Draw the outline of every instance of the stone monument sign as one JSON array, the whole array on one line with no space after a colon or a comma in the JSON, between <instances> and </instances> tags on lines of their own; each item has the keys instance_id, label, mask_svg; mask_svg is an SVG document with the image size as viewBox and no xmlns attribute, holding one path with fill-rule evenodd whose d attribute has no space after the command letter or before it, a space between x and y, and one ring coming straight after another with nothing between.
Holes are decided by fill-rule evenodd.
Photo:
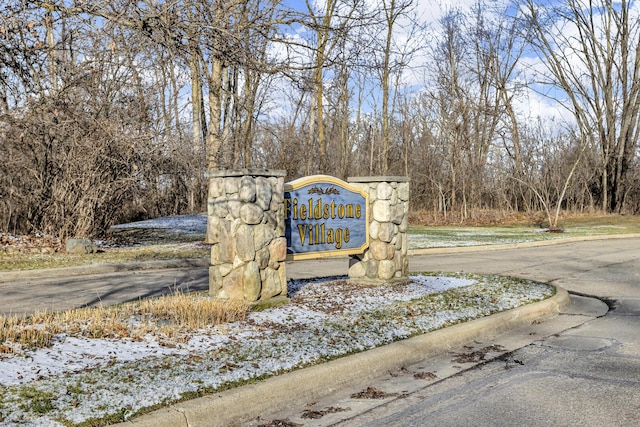
<instances>
[{"instance_id":1,"label":"stone monument sign","mask_svg":"<svg viewBox=\"0 0 640 427\"><path fill-rule=\"evenodd\" d=\"M207 241L211 244L211 257L209 273L210 295L222 299L243 300L251 304L269 304L287 301L287 282L285 261L348 255L349 259L349 281L356 283L381 285L408 280L408 243L407 239L409 194L409 179L405 177L365 177L349 178L348 182L326 175L309 176L284 184L286 172L281 170L240 169L213 172L209 174ZM340 273L327 271L327 275Z\"/></svg>"}]
</instances>

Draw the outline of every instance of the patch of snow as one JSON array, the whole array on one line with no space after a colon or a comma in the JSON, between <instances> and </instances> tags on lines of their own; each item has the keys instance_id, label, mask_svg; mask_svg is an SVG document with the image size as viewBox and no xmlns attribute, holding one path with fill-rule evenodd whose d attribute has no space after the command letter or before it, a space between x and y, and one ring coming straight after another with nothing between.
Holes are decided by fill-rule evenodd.
<instances>
[{"instance_id":1,"label":"patch of snow","mask_svg":"<svg viewBox=\"0 0 640 427\"><path fill-rule=\"evenodd\" d=\"M161 346L151 337L146 337L145 341L140 342L126 339L93 339L82 337L67 336L61 334L54 337L53 344L50 348L41 349L25 352L20 356L0 358L0 386L7 386L29 382L45 378L84 370L118 362L129 362L145 358L173 354L180 351Z\"/></svg>"},{"instance_id":2,"label":"patch of snow","mask_svg":"<svg viewBox=\"0 0 640 427\"><path fill-rule=\"evenodd\" d=\"M115 225L111 228L122 229L134 228L139 229L147 228L151 229L155 228L160 229L168 229L177 233L194 234L203 234L206 232L207 220L207 214L190 214L188 215L180 215L151 219L147 220Z\"/></svg>"}]
</instances>

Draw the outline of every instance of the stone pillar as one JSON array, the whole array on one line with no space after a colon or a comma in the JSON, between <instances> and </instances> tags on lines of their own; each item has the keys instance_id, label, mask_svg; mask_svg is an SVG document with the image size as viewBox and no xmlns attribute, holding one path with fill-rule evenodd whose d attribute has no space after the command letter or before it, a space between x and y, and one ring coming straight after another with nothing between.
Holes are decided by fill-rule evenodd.
<instances>
[{"instance_id":1,"label":"stone pillar","mask_svg":"<svg viewBox=\"0 0 640 427\"><path fill-rule=\"evenodd\" d=\"M349 280L354 283L373 284L388 284L408 281L408 239L407 235L409 203L409 177L404 177L383 176L381 177L353 177L348 179L349 183L359 186L369 194L369 232L370 242L369 247L363 254L351 255L349 265Z\"/></svg>"},{"instance_id":2,"label":"stone pillar","mask_svg":"<svg viewBox=\"0 0 640 427\"><path fill-rule=\"evenodd\" d=\"M209 271L210 294L216 298L222 299L243 300L251 304L286 300L287 290L285 261L286 257L286 246L284 214L284 181L285 171L276 170L239 169L241 170L223 170L209 173L208 212L207 240L211 245L211 263Z\"/></svg>"}]
</instances>

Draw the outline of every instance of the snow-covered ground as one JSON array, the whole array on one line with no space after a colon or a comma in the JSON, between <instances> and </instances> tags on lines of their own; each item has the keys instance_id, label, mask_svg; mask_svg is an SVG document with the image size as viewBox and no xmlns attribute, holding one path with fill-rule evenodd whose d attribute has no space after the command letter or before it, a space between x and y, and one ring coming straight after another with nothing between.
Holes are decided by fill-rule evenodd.
<instances>
[{"instance_id":1,"label":"snow-covered ground","mask_svg":"<svg viewBox=\"0 0 640 427\"><path fill-rule=\"evenodd\" d=\"M147 336L141 341L122 339L92 339L63 335L58 335L50 348L24 352L21 356L1 356L0 361L0 425L55 426L114 415L125 419L143 408L178 400L189 393L214 391L220 388L314 364L358 351L362 351L462 321L480 317L552 296L552 288L543 284L498 277L472 276L449 277L441 275L429 276L416 275L409 284L386 287L360 287L350 284L342 278L289 282L290 304L252 313L244 321L221 325L193 332L185 341L160 344L158 336Z\"/></svg>"},{"instance_id":2,"label":"snow-covered ground","mask_svg":"<svg viewBox=\"0 0 640 427\"><path fill-rule=\"evenodd\" d=\"M207 218L206 214L191 214L187 215L179 215L152 219L116 225L111 228L118 229L150 229L163 229L177 233L192 234L203 234L206 232Z\"/></svg>"}]
</instances>

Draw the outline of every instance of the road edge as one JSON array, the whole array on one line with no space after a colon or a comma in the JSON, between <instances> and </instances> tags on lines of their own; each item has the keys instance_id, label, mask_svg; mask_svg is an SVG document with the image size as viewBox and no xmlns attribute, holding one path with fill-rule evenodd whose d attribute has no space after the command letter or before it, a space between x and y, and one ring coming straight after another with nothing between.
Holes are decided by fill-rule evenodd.
<instances>
[{"instance_id":1,"label":"road edge","mask_svg":"<svg viewBox=\"0 0 640 427\"><path fill-rule=\"evenodd\" d=\"M47 279L61 277L68 277L88 275L120 273L120 272L154 270L161 269L173 269L202 268L209 267L209 258L195 258L164 260L139 261L116 263L96 263L70 267L54 268L30 270L21 270L0 272L0 284L17 281Z\"/></svg>"}]
</instances>

